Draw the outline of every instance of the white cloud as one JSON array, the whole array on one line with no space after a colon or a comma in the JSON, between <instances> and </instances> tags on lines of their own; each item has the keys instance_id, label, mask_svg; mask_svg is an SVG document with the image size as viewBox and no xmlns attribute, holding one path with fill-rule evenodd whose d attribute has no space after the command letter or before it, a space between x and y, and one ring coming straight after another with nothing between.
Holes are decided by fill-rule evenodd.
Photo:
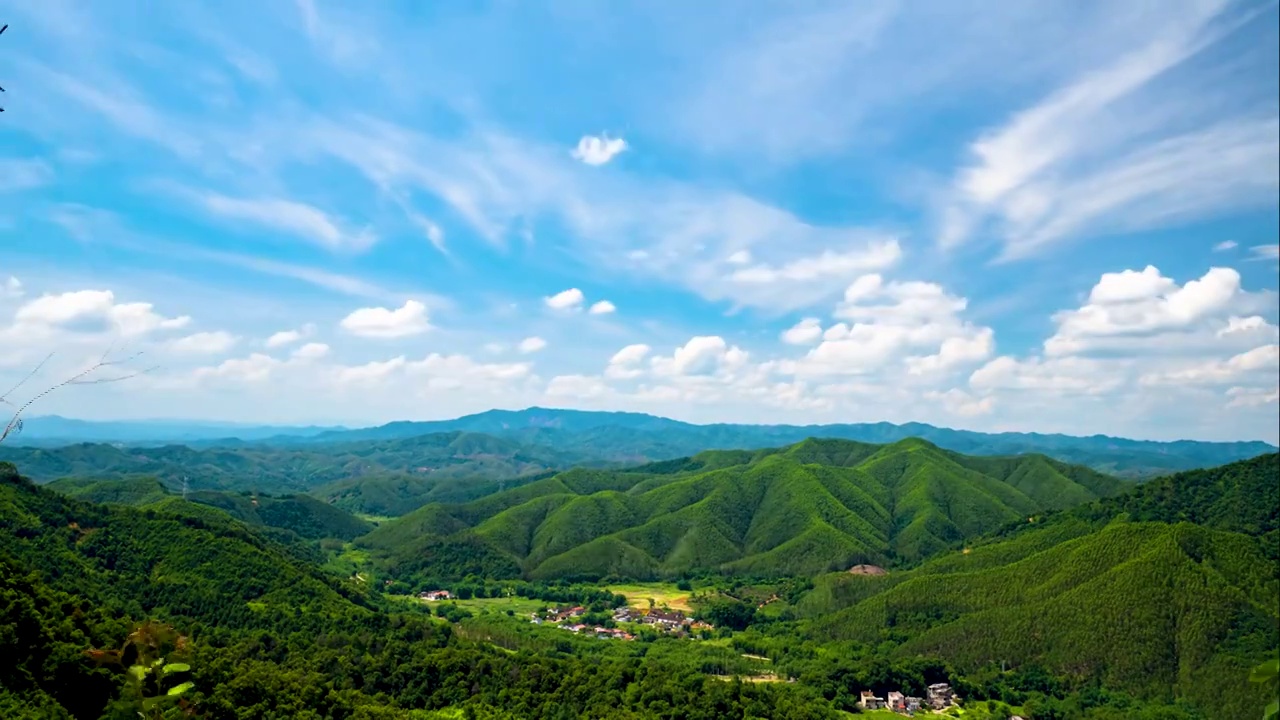
<instances>
[{"instance_id":1,"label":"white cloud","mask_svg":"<svg viewBox=\"0 0 1280 720\"><path fill-rule=\"evenodd\" d=\"M641 376L644 372L641 363L651 352L651 348L644 344L632 344L621 349L611 357L605 371L607 377L617 379L631 379Z\"/></svg>"},{"instance_id":2,"label":"white cloud","mask_svg":"<svg viewBox=\"0 0 1280 720\"><path fill-rule=\"evenodd\" d=\"M1274 335L1280 333L1280 329L1269 323L1261 316L1254 315L1246 317L1233 316L1228 318L1228 324L1217 331L1216 336L1221 338L1231 335L1243 333L1252 333L1256 331L1262 331Z\"/></svg>"},{"instance_id":3,"label":"white cloud","mask_svg":"<svg viewBox=\"0 0 1280 720\"><path fill-rule=\"evenodd\" d=\"M311 335L315 332L315 325L308 323L297 329L278 331L267 338L265 345L270 348L276 348L292 344L302 339Z\"/></svg>"},{"instance_id":4,"label":"white cloud","mask_svg":"<svg viewBox=\"0 0 1280 720\"><path fill-rule=\"evenodd\" d=\"M912 374L918 375L949 370L961 365L987 359L994 348L994 335L991 329L963 321L959 316L967 308L967 300L948 293L938 284L916 281L885 281L878 273L861 276L848 286L833 315L850 323L840 322L826 329L821 343L802 358L787 366L788 371L807 377L819 377L879 372L899 362Z\"/></svg>"},{"instance_id":5,"label":"white cloud","mask_svg":"<svg viewBox=\"0 0 1280 720\"><path fill-rule=\"evenodd\" d=\"M143 302L117 303L113 292L108 290L83 290L56 294L45 294L20 306L15 313L12 332L18 335L35 338L45 337L58 330L85 332L109 333L113 332L127 338L138 337L157 331L183 328L191 321L189 316L166 318L154 312L152 304Z\"/></svg>"},{"instance_id":6,"label":"white cloud","mask_svg":"<svg viewBox=\"0 0 1280 720\"><path fill-rule=\"evenodd\" d=\"M327 344L315 342L311 342L303 345L293 351L291 355L293 359L305 361L317 360L327 356L330 352L330 348Z\"/></svg>"},{"instance_id":7,"label":"white cloud","mask_svg":"<svg viewBox=\"0 0 1280 720\"><path fill-rule=\"evenodd\" d=\"M352 334L363 337L387 339L402 338L420 334L431 329L426 306L417 300L408 300L400 308L392 310L384 307L372 307L355 310L341 321L341 327Z\"/></svg>"},{"instance_id":8,"label":"white cloud","mask_svg":"<svg viewBox=\"0 0 1280 720\"><path fill-rule=\"evenodd\" d=\"M1005 355L994 359L972 373L968 385L979 391L1009 390L1058 395L1100 395L1112 392L1124 386L1126 382L1125 376L1117 372L1114 366L1103 361L1085 358L1069 357L1043 359L1035 357L1019 360Z\"/></svg>"},{"instance_id":9,"label":"white cloud","mask_svg":"<svg viewBox=\"0 0 1280 720\"><path fill-rule=\"evenodd\" d=\"M676 349L670 357L657 356L651 359L652 370L658 376L705 375L735 370L745 365L748 359L748 353L737 346L730 346L721 336L696 336Z\"/></svg>"},{"instance_id":10,"label":"white cloud","mask_svg":"<svg viewBox=\"0 0 1280 720\"><path fill-rule=\"evenodd\" d=\"M783 342L792 345L806 345L817 341L822 335L821 321L817 318L803 318L795 325L783 332L780 337Z\"/></svg>"},{"instance_id":11,"label":"white cloud","mask_svg":"<svg viewBox=\"0 0 1280 720\"><path fill-rule=\"evenodd\" d=\"M1153 265L1142 270L1103 274L1092 290L1086 304L1078 309L1059 312L1053 318L1058 327L1056 333L1044 343L1047 355L1075 354L1109 346L1121 341L1175 331L1189 330L1206 321L1226 315L1240 304L1240 275L1231 268L1212 268L1199 279L1188 281L1180 288L1175 281L1162 275Z\"/></svg>"},{"instance_id":12,"label":"white cloud","mask_svg":"<svg viewBox=\"0 0 1280 720\"><path fill-rule=\"evenodd\" d=\"M897 239L871 241L864 249L845 252L825 251L817 256L797 258L777 267L763 264L737 269L729 276L735 282L750 284L766 284L778 282L807 283L822 277L844 278L866 272L886 269L896 264L903 254Z\"/></svg>"},{"instance_id":13,"label":"white cloud","mask_svg":"<svg viewBox=\"0 0 1280 720\"><path fill-rule=\"evenodd\" d=\"M566 375L553 377L549 382L545 391L548 396L581 400L611 397L615 394L614 390L597 377L582 375Z\"/></svg>"},{"instance_id":14,"label":"white cloud","mask_svg":"<svg viewBox=\"0 0 1280 720\"><path fill-rule=\"evenodd\" d=\"M609 138L605 136L592 136L588 135L582 137L575 148L571 152L572 157L588 165L597 166L606 164L619 154L628 149L627 143L621 138Z\"/></svg>"},{"instance_id":15,"label":"white cloud","mask_svg":"<svg viewBox=\"0 0 1280 720\"><path fill-rule=\"evenodd\" d=\"M927 400L940 404L947 413L962 417L971 417L989 414L993 411L995 404L995 399L990 396L978 398L962 390L953 388L944 392L936 391L926 391L922 396Z\"/></svg>"},{"instance_id":16,"label":"white cloud","mask_svg":"<svg viewBox=\"0 0 1280 720\"><path fill-rule=\"evenodd\" d=\"M445 239L444 232L440 225L428 218L416 212L409 211L408 216L411 222L420 229L435 248L442 253L446 252Z\"/></svg>"},{"instance_id":17,"label":"white cloud","mask_svg":"<svg viewBox=\"0 0 1280 720\"><path fill-rule=\"evenodd\" d=\"M530 354L538 352L542 350L547 346L547 342L539 337L534 336L523 339L517 346L518 351L523 354Z\"/></svg>"},{"instance_id":18,"label":"white cloud","mask_svg":"<svg viewBox=\"0 0 1280 720\"><path fill-rule=\"evenodd\" d=\"M1273 344L1255 348L1246 352L1235 355L1224 361L1211 361L1160 373L1149 373L1141 376L1139 383L1150 386L1198 384L1224 384L1238 382L1242 376L1262 372L1268 381L1273 382L1280 371L1280 345Z\"/></svg>"},{"instance_id":19,"label":"white cloud","mask_svg":"<svg viewBox=\"0 0 1280 720\"><path fill-rule=\"evenodd\" d=\"M168 348L175 353L190 354L219 354L227 352L238 342L238 338L227 331L214 331L197 333L176 339L168 343Z\"/></svg>"},{"instance_id":20,"label":"white cloud","mask_svg":"<svg viewBox=\"0 0 1280 720\"><path fill-rule=\"evenodd\" d=\"M34 159L0 158L0 193L15 192L36 188L52 183L54 176L53 168L44 160Z\"/></svg>"},{"instance_id":21,"label":"white cloud","mask_svg":"<svg viewBox=\"0 0 1280 720\"><path fill-rule=\"evenodd\" d=\"M1280 244L1268 244L1264 245L1257 245L1250 247L1250 260L1275 260L1280 258Z\"/></svg>"},{"instance_id":22,"label":"white cloud","mask_svg":"<svg viewBox=\"0 0 1280 720\"><path fill-rule=\"evenodd\" d=\"M549 307L556 310L575 310L580 309L584 301L584 294L577 288L571 288L545 298L544 299L545 304Z\"/></svg>"},{"instance_id":23,"label":"white cloud","mask_svg":"<svg viewBox=\"0 0 1280 720\"><path fill-rule=\"evenodd\" d=\"M236 198L210 193L200 198L206 209L213 213L230 219L246 221L292 234L332 250L362 251L373 245L377 239L375 234L369 229L354 231L343 229L338 222L323 211L310 205L293 201L273 198L247 199Z\"/></svg>"},{"instance_id":24,"label":"white cloud","mask_svg":"<svg viewBox=\"0 0 1280 720\"><path fill-rule=\"evenodd\" d=\"M1238 407L1245 408L1261 406L1280 401L1280 388L1274 385L1270 388L1254 388L1237 386L1229 388L1225 393L1229 398L1228 407Z\"/></svg>"},{"instance_id":25,"label":"white cloud","mask_svg":"<svg viewBox=\"0 0 1280 720\"><path fill-rule=\"evenodd\" d=\"M595 302L591 305L588 312L593 315L608 314L612 313L616 311L616 306L611 302L607 300L603 300Z\"/></svg>"},{"instance_id":26,"label":"white cloud","mask_svg":"<svg viewBox=\"0 0 1280 720\"><path fill-rule=\"evenodd\" d=\"M1102 63L1013 117L1003 126L980 137L970 147L975 162L956 173L953 202L945 209L941 244L948 247L965 241L995 217L1008 259L1023 257L1072 236L1149 228L1241 207L1274 204L1280 171L1280 143L1273 111L1260 116L1243 112L1188 128L1188 124L1204 118L1198 92L1185 90L1180 100L1170 104L1155 81L1225 37L1242 18L1230 16L1226 1L1181 3L1178 11L1150 17L1141 31L1145 36L1117 57Z\"/></svg>"},{"instance_id":27,"label":"white cloud","mask_svg":"<svg viewBox=\"0 0 1280 720\"><path fill-rule=\"evenodd\" d=\"M23 297L25 293L22 282L14 276L10 276L5 283L2 289L3 296L7 298L14 299Z\"/></svg>"},{"instance_id":28,"label":"white cloud","mask_svg":"<svg viewBox=\"0 0 1280 720\"><path fill-rule=\"evenodd\" d=\"M1234 241L1228 240L1217 243L1213 247L1213 252L1223 252L1231 250L1237 247L1239 245Z\"/></svg>"},{"instance_id":29,"label":"white cloud","mask_svg":"<svg viewBox=\"0 0 1280 720\"><path fill-rule=\"evenodd\" d=\"M252 353L249 357L229 359L216 366L198 368L192 373L195 381L224 380L247 383L261 383L267 380L277 368L281 367L282 361L261 353Z\"/></svg>"},{"instance_id":30,"label":"white cloud","mask_svg":"<svg viewBox=\"0 0 1280 720\"><path fill-rule=\"evenodd\" d=\"M747 250L738 250L729 255L726 259L726 263L734 265L748 265L752 260L752 254Z\"/></svg>"}]
</instances>

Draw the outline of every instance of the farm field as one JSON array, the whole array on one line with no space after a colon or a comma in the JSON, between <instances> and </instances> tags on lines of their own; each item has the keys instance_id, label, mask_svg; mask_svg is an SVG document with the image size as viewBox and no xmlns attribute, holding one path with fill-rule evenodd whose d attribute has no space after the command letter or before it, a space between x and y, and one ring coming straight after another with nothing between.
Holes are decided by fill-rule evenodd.
<instances>
[{"instance_id":1,"label":"farm field","mask_svg":"<svg viewBox=\"0 0 1280 720\"><path fill-rule=\"evenodd\" d=\"M689 601L692 593L678 589L674 583L653 582L610 585L605 588L612 592L626 596L629 606L634 608L645 609L649 608L649 599L653 600L656 607L666 606L672 609L690 613L693 609Z\"/></svg>"}]
</instances>

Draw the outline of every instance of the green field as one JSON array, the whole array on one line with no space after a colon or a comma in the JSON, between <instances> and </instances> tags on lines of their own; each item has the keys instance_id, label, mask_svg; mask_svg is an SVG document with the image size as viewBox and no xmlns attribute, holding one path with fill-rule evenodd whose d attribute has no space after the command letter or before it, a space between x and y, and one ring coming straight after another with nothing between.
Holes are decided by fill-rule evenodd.
<instances>
[{"instance_id":1,"label":"green field","mask_svg":"<svg viewBox=\"0 0 1280 720\"><path fill-rule=\"evenodd\" d=\"M454 604L476 614L489 613L505 614L510 609L515 615L527 618L529 614L541 608L556 605L543 600L532 599L515 596L501 598L476 598L465 600L435 601L423 603L430 606L435 606L441 604L441 602Z\"/></svg>"},{"instance_id":2,"label":"green field","mask_svg":"<svg viewBox=\"0 0 1280 720\"><path fill-rule=\"evenodd\" d=\"M672 583L653 582L612 585L607 586L608 590L614 593L625 595L629 606L646 610L649 606L649 600L652 599L655 607L668 607L674 610L680 610L688 613L693 609L689 602L691 593L687 591L680 590Z\"/></svg>"}]
</instances>

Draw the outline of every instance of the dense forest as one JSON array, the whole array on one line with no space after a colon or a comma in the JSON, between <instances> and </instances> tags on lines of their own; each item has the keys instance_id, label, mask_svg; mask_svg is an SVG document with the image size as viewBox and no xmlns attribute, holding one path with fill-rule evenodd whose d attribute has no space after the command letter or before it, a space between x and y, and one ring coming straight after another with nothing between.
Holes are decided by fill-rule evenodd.
<instances>
[{"instance_id":1,"label":"dense forest","mask_svg":"<svg viewBox=\"0 0 1280 720\"><path fill-rule=\"evenodd\" d=\"M1249 671L1280 647L1276 539L1280 461L1276 454L1136 485L1040 456L970 458L915 439L883 446L813 440L769 451L714 452L625 470L575 469L457 502L435 503L378 526L310 496L210 491L172 492L154 479L74 479L41 487L0 463L0 714L6 717L405 718L835 718L856 712L859 692L923 694L928 683L949 682L963 700L966 718L1205 719L1259 717L1274 687L1249 681ZM688 639L645 630L632 642L600 640L531 624L511 610L578 602L602 623L626 597L610 589L655 576L669 577L713 630ZM411 593L446 586L460 599L431 606ZM881 563L886 572L850 574L853 563ZM573 571L546 572L552 560Z\"/></svg>"},{"instance_id":2,"label":"dense forest","mask_svg":"<svg viewBox=\"0 0 1280 720\"><path fill-rule=\"evenodd\" d=\"M663 462L623 471L576 469L463 504L430 504L380 527L356 543L393 559L406 571L423 564L436 574L448 574L450 557L466 558L453 574L470 574L483 559L485 574L523 574L535 578L668 577L711 570L745 575L809 575L862 563L885 565L911 563L1030 515L1112 495L1127 487L1125 481L1035 455L1012 458L969 457L941 449L926 441L911 439L883 446L839 440L808 440L785 448L757 451L709 451L685 460Z\"/></svg>"}]
</instances>

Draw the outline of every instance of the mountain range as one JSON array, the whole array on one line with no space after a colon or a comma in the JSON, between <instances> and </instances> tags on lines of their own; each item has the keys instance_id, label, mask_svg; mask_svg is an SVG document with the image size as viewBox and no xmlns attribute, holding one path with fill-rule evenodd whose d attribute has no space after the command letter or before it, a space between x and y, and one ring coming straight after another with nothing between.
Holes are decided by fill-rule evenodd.
<instances>
[{"instance_id":1,"label":"mountain range","mask_svg":"<svg viewBox=\"0 0 1280 720\"><path fill-rule=\"evenodd\" d=\"M554 470L585 463L634 464L689 456L705 450L779 447L813 437L846 439L870 443L887 443L912 437L923 438L943 448L971 455L1010 455L1039 452L1064 462L1085 465L1112 475L1140 478L1178 471L1223 464L1277 450L1264 442L1147 441L1100 436L1083 437L1032 433L987 433L948 429L917 423L898 425L887 423L818 425L805 426L726 424L699 425L638 413L534 408L515 411L493 410L450 420L419 422L404 421L360 429L235 426L179 422L97 423L48 416L31 418L13 444L47 447L86 442L152 446L180 442L195 448L294 448L321 446L353 446L366 442L400 440L438 433L476 433L498 437L539 453L561 453L561 464L547 463ZM299 479L292 487L300 487L311 481ZM26 470L40 476L36 468Z\"/></svg>"}]
</instances>

